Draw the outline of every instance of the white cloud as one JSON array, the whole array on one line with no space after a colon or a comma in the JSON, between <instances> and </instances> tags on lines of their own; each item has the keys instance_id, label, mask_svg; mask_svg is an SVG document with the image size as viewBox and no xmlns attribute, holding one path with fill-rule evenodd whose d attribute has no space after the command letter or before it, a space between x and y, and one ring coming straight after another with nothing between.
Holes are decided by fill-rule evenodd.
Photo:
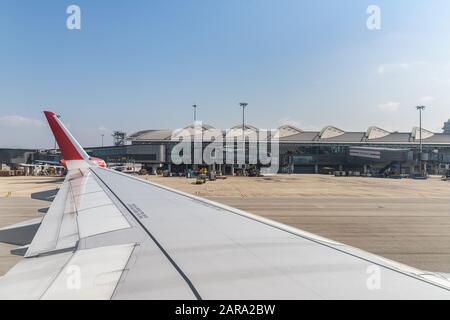
<instances>
[{"instance_id":1,"label":"white cloud","mask_svg":"<svg viewBox=\"0 0 450 320\"><path fill-rule=\"evenodd\" d=\"M422 61L414 61L416 62L412 62L392 63L382 64L377 67L377 72L379 75L383 75L387 73L393 72L404 71L408 71L420 66L423 66L428 64L428 62Z\"/></svg>"},{"instance_id":2,"label":"white cloud","mask_svg":"<svg viewBox=\"0 0 450 320\"><path fill-rule=\"evenodd\" d=\"M435 101L436 99L434 97L430 96L424 96L426 97L422 97L420 100L421 102L426 103L430 103Z\"/></svg>"},{"instance_id":3,"label":"white cloud","mask_svg":"<svg viewBox=\"0 0 450 320\"><path fill-rule=\"evenodd\" d=\"M110 132L112 131L106 127L102 125L101 124L98 128L98 131L102 134L104 134Z\"/></svg>"},{"instance_id":4,"label":"white cloud","mask_svg":"<svg viewBox=\"0 0 450 320\"><path fill-rule=\"evenodd\" d=\"M399 63L397 64L383 64L379 66L378 66L377 70L378 74L382 75L386 73L387 72L398 70L405 70L403 71L410 69L411 65L407 63Z\"/></svg>"},{"instance_id":5,"label":"white cloud","mask_svg":"<svg viewBox=\"0 0 450 320\"><path fill-rule=\"evenodd\" d=\"M9 115L5 116L0 116L0 147L29 148L44 148L53 146L53 138L49 129L45 122L37 119L29 118L17 115Z\"/></svg>"},{"instance_id":6,"label":"white cloud","mask_svg":"<svg viewBox=\"0 0 450 320\"><path fill-rule=\"evenodd\" d=\"M378 66L377 71L379 75L380 73L380 75L384 74L385 70L385 66L383 65L379 65L381 66Z\"/></svg>"},{"instance_id":7,"label":"white cloud","mask_svg":"<svg viewBox=\"0 0 450 320\"><path fill-rule=\"evenodd\" d=\"M40 120L25 117L17 115L7 115L9 116L4 116L0 117L0 125L7 127L18 128L36 128L44 126L44 122Z\"/></svg>"},{"instance_id":8,"label":"white cloud","mask_svg":"<svg viewBox=\"0 0 450 320\"><path fill-rule=\"evenodd\" d=\"M388 103L381 104L377 106L377 109L383 112L389 112L389 113L398 111L399 107L400 107L400 103L396 102L386 102Z\"/></svg>"}]
</instances>

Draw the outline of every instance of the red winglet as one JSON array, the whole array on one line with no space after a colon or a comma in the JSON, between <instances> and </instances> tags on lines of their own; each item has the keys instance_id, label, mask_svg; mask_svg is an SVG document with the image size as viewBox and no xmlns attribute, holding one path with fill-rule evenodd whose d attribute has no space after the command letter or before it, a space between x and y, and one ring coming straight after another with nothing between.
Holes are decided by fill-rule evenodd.
<instances>
[{"instance_id":1,"label":"red winglet","mask_svg":"<svg viewBox=\"0 0 450 320\"><path fill-rule=\"evenodd\" d=\"M64 160L68 161L71 160L84 160L83 156L74 144L78 142L73 141L73 137L69 136L65 129L57 118L56 114L52 112L48 111L44 111L44 113L55 138L63 156Z\"/></svg>"}]
</instances>

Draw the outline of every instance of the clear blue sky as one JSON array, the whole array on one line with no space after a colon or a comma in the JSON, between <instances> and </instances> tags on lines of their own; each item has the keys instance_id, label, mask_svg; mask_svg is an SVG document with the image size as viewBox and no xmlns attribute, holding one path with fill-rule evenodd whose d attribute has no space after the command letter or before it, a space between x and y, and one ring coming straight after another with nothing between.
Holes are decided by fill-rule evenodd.
<instances>
[{"instance_id":1,"label":"clear blue sky","mask_svg":"<svg viewBox=\"0 0 450 320\"><path fill-rule=\"evenodd\" d=\"M0 0L0 147L49 147L53 143L40 111L47 108L59 113L84 145L99 145L102 131L108 136L113 129L121 129L129 133L145 128L180 128L192 120L192 103L199 104L198 117L205 122L220 128L228 128L240 121L239 101L249 102L247 117L249 123L266 128L274 128L284 123L294 124L304 129L318 129L329 124L348 130L364 130L373 124L391 130L409 131L418 121L413 106L423 104L430 106L424 115L424 127L437 131L450 115L450 2L446 0L423 1L305 0L191 0L105 1L100 0L38 1ZM381 7L381 31L371 31L366 28L366 9L371 3ZM66 25L66 9L71 3L81 6L81 30L67 30Z\"/></svg>"}]
</instances>

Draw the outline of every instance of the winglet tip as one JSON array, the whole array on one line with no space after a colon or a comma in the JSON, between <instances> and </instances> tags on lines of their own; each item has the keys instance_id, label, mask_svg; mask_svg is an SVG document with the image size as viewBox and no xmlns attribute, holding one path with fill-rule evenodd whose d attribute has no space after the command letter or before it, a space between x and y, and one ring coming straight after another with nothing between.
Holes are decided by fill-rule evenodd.
<instances>
[{"instance_id":1,"label":"winglet tip","mask_svg":"<svg viewBox=\"0 0 450 320\"><path fill-rule=\"evenodd\" d=\"M44 115L48 117L49 116L55 116L55 113L51 111L47 111L45 110L43 111Z\"/></svg>"}]
</instances>

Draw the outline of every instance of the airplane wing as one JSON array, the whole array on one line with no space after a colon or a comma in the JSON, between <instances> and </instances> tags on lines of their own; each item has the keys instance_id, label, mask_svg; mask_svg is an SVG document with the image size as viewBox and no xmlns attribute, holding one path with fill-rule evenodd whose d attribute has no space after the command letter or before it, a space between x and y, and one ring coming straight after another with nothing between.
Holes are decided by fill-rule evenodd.
<instances>
[{"instance_id":1,"label":"airplane wing","mask_svg":"<svg viewBox=\"0 0 450 320\"><path fill-rule=\"evenodd\" d=\"M252 214L105 168L96 167L54 113L45 112L68 166L68 174L49 210L42 220L23 223L0 230L0 241L19 245L24 258L0 280L0 299L419 299L450 299L450 281L443 275L423 272L383 258Z\"/></svg>"}]
</instances>

